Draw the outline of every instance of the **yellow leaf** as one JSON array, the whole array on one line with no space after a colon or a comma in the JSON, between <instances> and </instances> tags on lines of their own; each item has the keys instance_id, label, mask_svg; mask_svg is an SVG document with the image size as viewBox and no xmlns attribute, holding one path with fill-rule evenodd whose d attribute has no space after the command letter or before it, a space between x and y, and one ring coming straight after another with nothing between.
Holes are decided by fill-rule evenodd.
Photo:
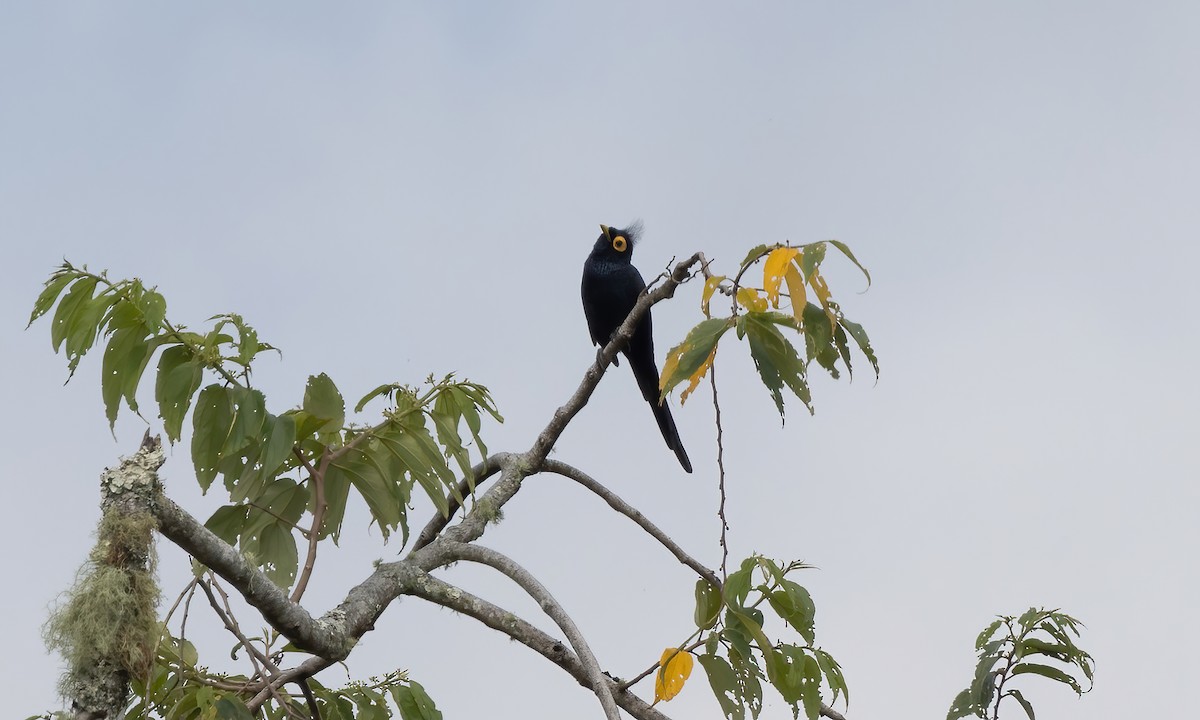
<instances>
[{"instance_id":1,"label":"yellow leaf","mask_svg":"<svg viewBox=\"0 0 1200 720\"><path fill-rule=\"evenodd\" d=\"M705 376L711 367L715 358L716 350L715 346L707 358L701 365L694 374L689 377L689 383L687 388L680 394L680 406L684 404L689 396L695 389L699 383Z\"/></svg>"},{"instance_id":2,"label":"yellow leaf","mask_svg":"<svg viewBox=\"0 0 1200 720\"><path fill-rule=\"evenodd\" d=\"M655 702L671 700L680 692L692 669L694 661L691 654L673 647L665 650L662 655L655 682Z\"/></svg>"},{"instance_id":3,"label":"yellow leaf","mask_svg":"<svg viewBox=\"0 0 1200 720\"><path fill-rule=\"evenodd\" d=\"M784 275L791 301L792 313L799 327L803 325L803 311L807 303L806 291L802 277L796 265L791 264Z\"/></svg>"},{"instance_id":4,"label":"yellow leaf","mask_svg":"<svg viewBox=\"0 0 1200 720\"><path fill-rule=\"evenodd\" d=\"M702 311L706 317L711 317L709 309L709 304L712 296L717 288L726 278L726 276L713 276L706 279L702 294Z\"/></svg>"},{"instance_id":5,"label":"yellow leaf","mask_svg":"<svg viewBox=\"0 0 1200 720\"><path fill-rule=\"evenodd\" d=\"M833 310L830 305L831 293L826 282L815 268L809 278L809 284L813 289L819 300L831 324L831 330L836 328L837 320Z\"/></svg>"},{"instance_id":6,"label":"yellow leaf","mask_svg":"<svg viewBox=\"0 0 1200 720\"><path fill-rule=\"evenodd\" d=\"M751 288L740 288L737 292L737 302L748 310L754 312L765 312L768 306L767 302L760 296L758 290Z\"/></svg>"},{"instance_id":7,"label":"yellow leaf","mask_svg":"<svg viewBox=\"0 0 1200 720\"><path fill-rule=\"evenodd\" d=\"M768 255L764 265L764 290L773 308L779 308L779 292L780 284L786 270L790 265L792 261L799 253L799 249L790 247L781 247L774 250Z\"/></svg>"}]
</instances>

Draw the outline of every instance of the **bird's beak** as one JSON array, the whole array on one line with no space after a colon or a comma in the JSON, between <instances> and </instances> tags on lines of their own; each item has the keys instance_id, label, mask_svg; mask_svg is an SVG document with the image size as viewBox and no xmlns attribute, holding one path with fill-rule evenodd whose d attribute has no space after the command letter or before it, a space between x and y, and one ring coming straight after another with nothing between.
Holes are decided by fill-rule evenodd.
<instances>
[{"instance_id":1,"label":"bird's beak","mask_svg":"<svg viewBox=\"0 0 1200 720\"><path fill-rule=\"evenodd\" d=\"M601 224L600 227L605 238L610 238L610 233L611 229L608 225Z\"/></svg>"}]
</instances>

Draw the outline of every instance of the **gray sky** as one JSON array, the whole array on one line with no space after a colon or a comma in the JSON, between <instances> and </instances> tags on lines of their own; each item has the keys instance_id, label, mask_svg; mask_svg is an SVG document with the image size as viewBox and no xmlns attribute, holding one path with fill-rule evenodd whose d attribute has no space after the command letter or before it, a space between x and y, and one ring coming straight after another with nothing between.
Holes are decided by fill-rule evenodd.
<instances>
[{"instance_id":1,"label":"gray sky","mask_svg":"<svg viewBox=\"0 0 1200 720\"><path fill-rule=\"evenodd\" d=\"M50 351L46 321L21 332L41 283L62 257L159 286L176 321L197 326L213 313L239 311L286 354L262 359L256 376L276 413L298 402L308 373L328 372L351 399L379 383L453 371L490 386L508 422L486 432L493 450L524 450L594 359L578 300L579 271L600 224L644 218L647 233L634 258L646 276L699 249L730 270L752 244L837 238L849 243L876 278L869 293L848 263L827 264L845 313L868 328L884 366L880 383L814 381L815 418L793 401L783 429L740 344L729 342L719 359L735 557L754 551L818 564L800 578L816 598L818 641L845 665L855 718L940 718L973 671L972 639L993 615L1040 605L1065 608L1089 625L1081 644L1098 659L1097 690L1080 702L1065 688L1026 683L1041 718L1175 717L1196 677L1200 635L1195 435L1200 137L1200 9L1192 2L1087 2L699 3L355 4L352 9L306 4L6 4L0 11L0 222L7 263L0 324L10 411L0 416L10 479L0 575L8 579L4 704L21 716L54 707L58 659L45 655L38 627L90 548L100 471L134 449L146 424L124 415L113 439L103 419L96 352L64 389L65 362ZM632 526L566 480L533 478L485 540L535 571L576 618L608 671L631 677L691 631L692 576ZM350 660L354 677L408 667L450 717L597 717L596 699L538 656L469 620L409 600L392 607ZM614 369L559 443L556 456L602 479L708 564L718 564L713 411L703 390L675 415L697 473L681 473L625 367ZM380 558L395 558L358 512L339 552L324 555L308 597L314 612L326 610ZM654 312L659 357L698 320L698 282ZM170 494L205 518L224 498L197 496L185 441L164 466ZM520 593L487 572L455 567L446 576L549 627ZM719 715L700 671L666 711L679 718ZM162 545L164 592L177 594L187 571L178 552ZM218 664L232 640L195 619L197 637ZM776 702L764 716L791 716Z\"/></svg>"}]
</instances>

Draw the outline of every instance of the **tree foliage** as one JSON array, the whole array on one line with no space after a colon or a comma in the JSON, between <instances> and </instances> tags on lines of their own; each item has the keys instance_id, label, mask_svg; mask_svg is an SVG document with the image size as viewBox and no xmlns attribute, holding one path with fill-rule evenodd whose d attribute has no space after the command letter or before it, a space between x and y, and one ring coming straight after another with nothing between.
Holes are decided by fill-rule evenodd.
<instances>
[{"instance_id":1,"label":"tree foliage","mask_svg":"<svg viewBox=\"0 0 1200 720\"><path fill-rule=\"evenodd\" d=\"M409 512L424 498L436 512L405 559L387 565L389 586L471 615L538 650L548 641L524 621L427 574L453 561L484 559L528 589L566 633L575 655L551 659L593 688L611 719L615 701L640 718L656 712L626 693L639 679L654 674L654 702L668 702L684 688L697 661L724 715L731 720L760 717L764 685L772 687L796 715L841 717L825 703L849 700L841 665L815 639L815 603L793 574L806 566L751 556L722 578L693 559L623 501L573 468L556 470L590 487L639 524L699 575L695 589L694 632L633 681L621 684L602 674L560 610L514 562L480 546L465 552L529 474L547 470L553 441L583 404L643 312L688 279L703 256L695 255L654 284L587 374L581 387L525 454L490 454L483 438L484 418L503 421L487 387L449 375L415 384L384 382L349 407L335 380L323 372L310 375L303 394L292 406L273 404L252 382L257 357L274 350L240 314L214 315L197 331L169 320L165 297L137 279L115 281L66 262L52 275L35 303L29 324L51 313L51 346L66 356L69 375L95 345L103 345L101 392L107 422L113 427L123 407L140 416L138 389L152 384L161 427L170 443L181 442L190 428L190 453L197 483L205 493L217 485L229 499L203 523L223 549L236 549L237 561L218 551L207 554L162 621L141 630L139 651L153 660L125 669L134 697L126 711L128 718L385 718L437 720L441 714L424 689L403 670L339 688L327 688L315 675L347 654L370 623L323 655L304 648L298 629L263 609L299 607L323 542L339 542L348 503L359 497L385 542L398 532L403 546L410 545ZM879 375L879 362L864 328L844 315L820 269L831 246L871 278L846 245L834 240L801 246L779 245L755 247L729 275L714 275L703 262L702 320L668 353L659 385L664 396L682 385L681 403L712 370L720 342L731 328L746 345L761 381L783 420L785 389L813 411L807 371L814 362L833 377L853 373L854 347ZM1054 632L1076 629L1053 612L1013 638L1007 656L994 641L981 645L981 660L1006 661L1005 677L1031 672L1062 681L1050 668L1023 660L1036 653L1080 663L1090 681L1090 658ZM201 596L236 641L230 655L251 665L245 674L210 671L181 630L173 633L172 616ZM260 569L268 584L287 594L256 605L270 626L248 635L234 614L228 596L257 592L238 562ZM978 680L997 676L983 669L966 696L964 717L996 694L1024 702L1018 692ZM64 650L77 643L72 630L52 624L51 641ZM718 292L730 299L729 315L713 315L712 301ZM499 471L502 477L477 499L475 485ZM445 536L448 522L460 511L465 515L452 539ZM750 271L761 263L762 284L749 283ZM1037 644L1033 631L1049 633L1054 641ZM395 579L404 575L418 579L406 586Z\"/></svg>"},{"instance_id":2,"label":"tree foliage","mask_svg":"<svg viewBox=\"0 0 1200 720\"><path fill-rule=\"evenodd\" d=\"M956 696L946 720L957 720L969 716L997 720L1002 699L1011 698L1023 709L1029 720L1035 720L1034 708L1019 689L1009 686L1010 681L1021 675L1038 675L1068 686L1079 695L1090 690L1094 672L1094 661L1089 654L1075 644L1083 624L1071 616L1056 610L1031 608L1019 616L1000 616L983 630L976 639L975 648L979 656L972 684ZM1085 687L1079 675L1087 682Z\"/></svg>"}]
</instances>

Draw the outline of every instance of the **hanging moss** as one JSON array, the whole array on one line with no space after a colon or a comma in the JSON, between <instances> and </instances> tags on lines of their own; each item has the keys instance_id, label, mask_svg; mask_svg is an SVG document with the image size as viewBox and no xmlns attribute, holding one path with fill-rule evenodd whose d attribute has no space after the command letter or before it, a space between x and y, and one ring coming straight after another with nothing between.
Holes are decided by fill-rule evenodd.
<instances>
[{"instance_id":1,"label":"hanging moss","mask_svg":"<svg viewBox=\"0 0 1200 720\"><path fill-rule=\"evenodd\" d=\"M97 542L88 561L80 571L73 586L66 591L43 628L47 646L60 652L69 666L60 683L60 690L64 696L85 707L110 710L110 718L123 706L128 693L128 677L144 675L153 660L153 647L158 634L156 609L160 594L154 574L156 560L153 541L156 524L152 516L144 512L129 513L110 510L105 512L97 532Z\"/></svg>"}]
</instances>

